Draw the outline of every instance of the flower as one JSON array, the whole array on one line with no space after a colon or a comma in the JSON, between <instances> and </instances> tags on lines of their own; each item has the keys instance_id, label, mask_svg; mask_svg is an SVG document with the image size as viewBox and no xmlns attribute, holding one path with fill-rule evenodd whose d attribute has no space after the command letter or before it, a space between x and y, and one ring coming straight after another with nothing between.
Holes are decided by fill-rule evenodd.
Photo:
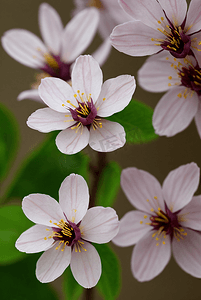
<instances>
[{"instance_id":1,"label":"flower","mask_svg":"<svg viewBox=\"0 0 201 300\"><path fill-rule=\"evenodd\" d=\"M42 42L35 34L23 29L12 29L5 32L2 38L2 45L5 51L12 57L21 63L29 67L43 71L36 75L36 83L33 84L31 90L24 91L18 95L18 100L21 100L29 98L37 101L42 102L38 94L38 87L41 81L41 79L50 76L60 78L66 81L70 81L72 65L77 57L89 46L96 32L99 20L99 14L97 9L93 8L88 8L84 10L77 15L63 28L62 22L56 10L47 3L42 3L39 8L39 26L44 42ZM93 55L101 65L106 60L111 48L109 40L105 40L103 44L99 47Z\"/></svg>"},{"instance_id":2,"label":"flower","mask_svg":"<svg viewBox=\"0 0 201 300\"><path fill-rule=\"evenodd\" d=\"M201 59L197 61L191 56L187 57L184 59L179 59L173 58L170 54L164 53L165 52L149 57L138 73L139 84L145 89L151 91L159 92L168 90L168 92L161 98L154 111L153 120L153 125L157 134L170 137L185 129L190 123L194 117L199 135L201 136L201 106L200 102L201 98Z\"/></svg>"},{"instance_id":3,"label":"flower","mask_svg":"<svg viewBox=\"0 0 201 300\"><path fill-rule=\"evenodd\" d=\"M199 51L201 51L200 43L201 45L201 17L200 2L196 0L191 0L187 15L187 5L186 0L119 0L122 7L134 20L115 27L111 35L112 45L118 50L132 56L143 56L152 54L164 50L168 50L175 58L183 58L187 55L193 55L197 56Z\"/></svg>"},{"instance_id":4,"label":"flower","mask_svg":"<svg viewBox=\"0 0 201 300\"><path fill-rule=\"evenodd\" d=\"M105 0L74 0L74 1L76 8L74 13L80 12L83 9L87 7L94 7L98 9L100 13L99 30L100 34L104 40L106 38L111 34L113 28L118 24L120 24L128 21L132 19L121 7L118 2L118 0L109 0L111 1Z\"/></svg>"},{"instance_id":5,"label":"flower","mask_svg":"<svg viewBox=\"0 0 201 300\"><path fill-rule=\"evenodd\" d=\"M36 224L29 229L22 233L16 242L16 247L19 251L29 253L36 253L45 251L39 259L36 266L36 276L38 280L44 283L53 281L62 274L69 264L74 277L80 285L86 288L90 288L96 285L101 275L101 263L99 255L95 248L91 243L96 243L100 244L109 242L117 233L119 228L119 222L115 211L111 208L106 208L99 206L88 209L89 201L89 197L88 186L81 175L72 174L64 179L59 190L59 203L48 195L40 194L31 194L23 199L22 204L22 208L26 216Z\"/></svg>"},{"instance_id":6,"label":"flower","mask_svg":"<svg viewBox=\"0 0 201 300\"><path fill-rule=\"evenodd\" d=\"M61 152L67 154L73 154L80 151L89 144L94 150L102 152L109 152L121 147L125 144L125 132L123 127L118 123L103 119L103 117L107 117L124 109L129 103L135 88L135 78L129 75L122 75L112 79L107 80L102 87L102 72L98 64L92 56L80 56L76 61L72 73L72 87L67 83L57 78L47 78L43 79L39 89L40 96L49 107L37 110L28 118L27 125L32 128L44 132L49 132L55 130L63 130L58 135L56 139L56 145Z\"/></svg>"},{"instance_id":7,"label":"flower","mask_svg":"<svg viewBox=\"0 0 201 300\"><path fill-rule=\"evenodd\" d=\"M131 265L133 276L140 281L147 281L152 279L162 272L170 259L171 255L171 245L175 260L183 270L195 277L201 277L201 200L201 196L193 196L199 184L199 167L194 163L181 166L170 172L164 182L162 188L156 178L147 172L136 168L128 168L123 170L121 177L121 185L125 194L132 205L138 209L127 213L123 217L120 221L120 227L119 232L113 241L116 245L123 247L137 244L134 249L132 254Z\"/></svg>"}]
</instances>

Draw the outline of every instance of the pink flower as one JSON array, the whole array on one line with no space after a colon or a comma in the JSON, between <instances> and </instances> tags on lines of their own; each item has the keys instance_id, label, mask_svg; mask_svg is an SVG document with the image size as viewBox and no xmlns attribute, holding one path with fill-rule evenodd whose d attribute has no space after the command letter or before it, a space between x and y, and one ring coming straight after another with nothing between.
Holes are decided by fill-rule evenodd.
<instances>
[{"instance_id":1,"label":"pink flower","mask_svg":"<svg viewBox=\"0 0 201 300\"><path fill-rule=\"evenodd\" d=\"M99 20L99 12L94 8L88 8L76 15L64 28L60 17L55 9L46 3L42 3L39 8L39 26L44 42L31 32L23 29L12 29L5 32L2 38L2 45L4 49L8 54L19 62L29 67L42 71L36 77L37 81L32 86L31 90L24 91L18 95L18 100L21 100L29 98L41 102L41 100L38 94L38 87L41 81L41 79L50 76L60 78L66 81L70 81L72 65L77 57L89 46L96 32ZM104 62L109 54L111 46L108 39L107 39L93 55L101 65Z\"/></svg>"},{"instance_id":2,"label":"pink flower","mask_svg":"<svg viewBox=\"0 0 201 300\"><path fill-rule=\"evenodd\" d=\"M123 127L118 123L107 120L103 118L111 115L124 109L129 103L135 88L135 78L129 75L123 75L107 80L102 86L102 72L97 62L90 56L80 56L76 61L72 73L72 88L68 83L56 78L47 78L43 79L39 89L40 96L49 107L37 110L28 119L27 123L29 127L44 132L49 132L55 130L63 130L58 135L56 139L56 145L61 152L67 154L73 154L79 152L89 144L92 149L102 152L109 152L121 147L125 144L125 132Z\"/></svg>"},{"instance_id":3,"label":"pink flower","mask_svg":"<svg viewBox=\"0 0 201 300\"><path fill-rule=\"evenodd\" d=\"M153 125L157 134L170 137L185 129L191 122L194 117L199 135L201 136L201 106L200 102L201 98L201 60L199 59L199 63L191 56L184 59L178 59L174 58L168 53L163 53L165 52L149 57L138 73L139 84L145 89L149 91L156 92L168 91L160 100L155 109L153 117Z\"/></svg>"},{"instance_id":4,"label":"pink flower","mask_svg":"<svg viewBox=\"0 0 201 300\"><path fill-rule=\"evenodd\" d=\"M200 45L201 41L201 14L200 1L195 0L191 0L187 15L187 5L186 0L119 0L122 7L134 20L118 26L112 32L111 37L112 45L118 50L132 56L142 56L149 55L164 50L169 51L174 57L183 58L187 55L197 55L201 49Z\"/></svg>"},{"instance_id":5,"label":"pink flower","mask_svg":"<svg viewBox=\"0 0 201 300\"><path fill-rule=\"evenodd\" d=\"M119 228L119 222L116 213L112 208L96 207L88 209L89 201L89 194L87 184L81 175L72 174L63 181L59 190L59 203L48 195L40 194L32 194L24 198L22 202L22 208L26 216L36 224L21 235L16 242L16 247L19 251L29 253L36 253L45 251L39 259L36 266L36 276L38 280L44 283L53 281L62 274L69 264L73 275L79 284L86 288L90 288L96 285L101 275L101 261L98 253L92 244L92 242L100 244L109 242L117 233Z\"/></svg>"},{"instance_id":6,"label":"pink flower","mask_svg":"<svg viewBox=\"0 0 201 300\"><path fill-rule=\"evenodd\" d=\"M137 244L133 251L131 261L131 267L133 275L138 281L147 281L152 279L162 272L170 259L171 255L171 247L176 261L183 270L195 277L201 278L201 196L193 196L199 184L199 169L195 163L190 163L176 169L169 173L163 184L162 189L156 178L147 172L133 168L128 168L122 171L121 184L125 194L132 205L138 209L127 213L120 221L120 227L119 232L113 241L116 245L123 247Z\"/></svg>"},{"instance_id":7,"label":"pink flower","mask_svg":"<svg viewBox=\"0 0 201 300\"><path fill-rule=\"evenodd\" d=\"M124 11L119 4L117 0L74 0L76 6L75 13L79 12L85 8L88 7L95 7L99 10L100 14L99 29L101 35L103 39L107 38L111 33L113 28L117 25L128 21L132 19L128 14L124 12Z\"/></svg>"}]
</instances>

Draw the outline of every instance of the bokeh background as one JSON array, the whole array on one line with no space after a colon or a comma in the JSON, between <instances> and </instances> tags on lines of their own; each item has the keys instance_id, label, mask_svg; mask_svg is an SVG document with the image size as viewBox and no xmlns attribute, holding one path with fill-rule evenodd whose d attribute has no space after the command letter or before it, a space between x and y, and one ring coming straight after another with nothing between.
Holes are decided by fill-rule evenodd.
<instances>
[{"instance_id":1,"label":"bokeh background","mask_svg":"<svg viewBox=\"0 0 201 300\"><path fill-rule=\"evenodd\" d=\"M162 183L169 172L181 165L194 161L201 167L201 142L196 129L194 122L184 131L171 138L161 137L151 143L140 145L128 145L108 155L108 160L116 160L122 168L133 166L148 171L156 177ZM26 67L17 62L7 55L1 47L0 50L0 60L1 64L0 73L0 102L5 104L13 113L18 121L20 130L20 147L16 159L6 180L1 186L1 195L14 177L16 170L24 156L33 151L36 146L44 139L45 135L27 127L26 120L31 113L42 106L34 101L26 100L19 102L16 99L18 94L22 91L28 89L35 79L35 70ZM182 271L176 263L173 258L163 272L156 278L150 282L142 283L137 282L132 276L130 268L130 260L133 247L121 248L111 245L120 258L122 269L122 289L118 299L135 299L145 300L149 299L160 300L201 300L201 280L194 278ZM5 31L12 28L24 28L40 36L38 25L38 7L44 1L36 0L1 0L0 19L0 31L2 36ZM102 68L104 75L104 80L123 74L129 74L134 75L137 79L137 71L142 65L146 58L137 58L131 57L112 49L110 56ZM74 6L73 0L57 1L50 0L47 2L56 9L62 18L64 26L70 20ZM154 108L162 94L156 94L145 92L137 84L137 87L134 98L143 102ZM115 208L120 218L128 211L133 209L121 190L120 191L115 204ZM60 299L64 300L60 286L61 280L59 279L52 283ZM90 47L85 53L90 53L97 48L101 41L98 34ZM84 151L91 156L95 155L88 147ZM99 295L95 292L95 299L101 299ZM200 194L201 190L200 187L196 194ZM23 300L29 299L29 294L26 299ZM16 299L14 295L12 299Z\"/></svg>"}]
</instances>

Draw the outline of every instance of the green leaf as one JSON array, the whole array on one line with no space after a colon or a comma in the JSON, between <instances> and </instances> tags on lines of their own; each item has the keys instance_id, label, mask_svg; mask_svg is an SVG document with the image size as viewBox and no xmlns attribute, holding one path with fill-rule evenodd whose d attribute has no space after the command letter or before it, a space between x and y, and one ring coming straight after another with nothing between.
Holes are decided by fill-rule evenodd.
<instances>
[{"instance_id":1,"label":"green leaf","mask_svg":"<svg viewBox=\"0 0 201 300\"><path fill-rule=\"evenodd\" d=\"M70 267L68 267L65 271L63 275L63 289L65 296L66 300L68 299L73 300L78 300L81 295L83 291L84 290L82 286L80 286L74 278L70 269Z\"/></svg>"},{"instance_id":2,"label":"green leaf","mask_svg":"<svg viewBox=\"0 0 201 300\"><path fill-rule=\"evenodd\" d=\"M40 146L30 154L28 158L25 160L21 170L19 170L18 174L13 184L10 188L7 194L6 198L11 197L18 197L22 198L27 195L31 193L41 193L49 195L56 199L58 198L58 191L60 186L62 182L66 177L72 173L80 174L87 180L89 157L81 153L79 153L72 155L66 155L61 153L57 148L55 144L55 138L56 134L54 134Z\"/></svg>"},{"instance_id":3,"label":"green leaf","mask_svg":"<svg viewBox=\"0 0 201 300\"><path fill-rule=\"evenodd\" d=\"M4 105L0 103L0 179L2 179L6 174L10 166L10 164L16 152L18 146L19 138L18 126L14 116L12 114Z\"/></svg>"},{"instance_id":4,"label":"green leaf","mask_svg":"<svg viewBox=\"0 0 201 300\"><path fill-rule=\"evenodd\" d=\"M1 290L1 299L4 300L8 299L17 300L46 300L44 299L53 300L60 300L56 296L52 288L49 284L43 284L39 282L36 278L35 273L36 264L38 257L42 254L26 254L26 259L20 261L14 264L7 266L0 266Z\"/></svg>"},{"instance_id":5,"label":"green leaf","mask_svg":"<svg viewBox=\"0 0 201 300\"><path fill-rule=\"evenodd\" d=\"M124 128L126 132L126 139L127 143L137 144L150 142L151 141L157 138L157 136L154 131L154 129L152 125L152 121L153 109L150 107L146 105L141 102L134 100L132 100L128 106L122 111L107 118L108 120L120 123Z\"/></svg>"},{"instance_id":6,"label":"green leaf","mask_svg":"<svg viewBox=\"0 0 201 300\"><path fill-rule=\"evenodd\" d=\"M16 205L11 205L7 206L4 206L0 208L0 218L1 222L0 231L0 264L9 264L14 262L26 256L27 255L19 251L15 248L15 243L18 238L22 232L26 230L33 225L33 223L27 219L27 218L24 214L21 207Z\"/></svg>"},{"instance_id":7,"label":"green leaf","mask_svg":"<svg viewBox=\"0 0 201 300\"><path fill-rule=\"evenodd\" d=\"M105 300L112 300L117 299L118 296L121 288L121 272L119 260L114 252L108 244L94 244L101 258L102 266L102 274L100 279L97 285L98 290Z\"/></svg>"},{"instance_id":8,"label":"green leaf","mask_svg":"<svg viewBox=\"0 0 201 300\"><path fill-rule=\"evenodd\" d=\"M112 206L119 189L120 185L120 181L121 169L117 162L112 161L107 164L107 165L102 172L98 185L98 187L96 195L96 205L105 207Z\"/></svg>"}]
</instances>

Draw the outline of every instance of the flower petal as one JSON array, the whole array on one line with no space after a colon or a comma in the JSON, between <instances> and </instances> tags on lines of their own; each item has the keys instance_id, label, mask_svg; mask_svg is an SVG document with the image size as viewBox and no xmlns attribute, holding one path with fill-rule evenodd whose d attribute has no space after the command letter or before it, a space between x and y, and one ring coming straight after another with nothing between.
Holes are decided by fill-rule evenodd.
<instances>
[{"instance_id":1,"label":"flower petal","mask_svg":"<svg viewBox=\"0 0 201 300\"><path fill-rule=\"evenodd\" d=\"M59 204L56 200L49 196L44 194L31 194L23 198L22 204L22 208L24 213L32 222L37 223L41 225L52 226L56 227L57 226L53 223L58 223L61 219L65 219L64 215L61 208Z\"/></svg>"},{"instance_id":2,"label":"flower petal","mask_svg":"<svg viewBox=\"0 0 201 300\"><path fill-rule=\"evenodd\" d=\"M169 137L174 135L182 131L187 127L188 127L192 120L195 115L196 115L198 107L198 97L195 92L191 98L191 91L184 99L185 87L181 86L182 87L174 87L169 91L161 98L154 111L153 118L153 125L157 134L164 135Z\"/></svg>"},{"instance_id":3,"label":"flower petal","mask_svg":"<svg viewBox=\"0 0 201 300\"><path fill-rule=\"evenodd\" d=\"M164 37L164 36L161 32L157 31L150 27L139 21L131 21L115 27L112 32L111 37L110 35L112 46L119 51L132 56L141 56L150 55L156 53L163 49L155 44L157 43L151 39L160 39Z\"/></svg>"},{"instance_id":4,"label":"flower petal","mask_svg":"<svg viewBox=\"0 0 201 300\"><path fill-rule=\"evenodd\" d=\"M47 105L52 109L56 111L65 113L68 112L68 107L73 108L75 105L77 108L77 101L76 101L74 96L73 91L70 85L64 81L58 78L46 78L41 80L41 83L38 89L39 93L40 96L45 103ZM74 106L71 105L73 104Z\"/></svg>"},{"instance_id":5,"label":"flower petal","mask_svg":"<svg viewBox=\"0 0 201 300\"><path fill-rule=\"evenodd\" d=\"M97 9L93 8L88 8L83 10L79 13L73 17L73 18L67 25L64 31L62 38L62 43L61 56L63 61L70 63L74 61L90 44L96 32L99 21L99 14Z\"/></svg>"},{"instance_id":6,"label":"flower petal","mask_svg":"<svg viewBox=\"0 0 201 300\"><path fill-rule=\"evenodd\" d=\"M168 235L165 240L165 245L159 240L158 246L156 240L152 236L150 232L145 235L146 236L139 241L135 247L132 255L131 262L131 267L133 275L137 280L142 282L144 281L148 281L152 279L161 273L169 261L171 256L171 245L170 238Z\"/></svg>"},{"instance_id":7,"label":"flower petal","mask_svg":"<svg viewBox=\"0 0 201 300\"><path fill-rule=\"evenodd\" d=\"M122 110L128 105L135 90L136 85L134 77L129 75L122 75L115 78L109 79L108 80L104 82L101 92L98 99L96 103L96 107L98 108L98 116L103 117L107 117L112 115L113 114Z\"/></svg>"},{"instance_id":8,"label":"flower petal","mask_svg":"<svg viewBox=\"0 0 201 300\"><path fill-rule=\"evenodd\" d=\"M176 261L181 268L186 272L195 277L201 278L201 257L200 252L201 254L201 233L188 229L184 229L187 234L185 238L178 241L177 239L173 239L172 244L173 254Z\"/></svg>"},{"instance_id":9,"label":"flower petal","mask_svg":"<svg viewBox=\"0 0 201 300\"><path fill-rule=\"evenodd\" d=\"M88 97L91 97L94 103L95 103L100 93L102 84L103 78L102 72L98 64L93 57L89 55L84 55L86 56L79 56L79 57L76 61L73 69L71 79L72 77L72 87L75 93L78 93L78 89L80 92L86 94L83 96L84 100L88 101Z\"/></svg>"},{"instance_id":10,"label":"flower petal","mask_svg":"<svg viewBox=\"0 0 201 300\"><path fill-rule=\"evenodd\" d=\"M31 114L27 121L27 125L31 128L45 133L50 132L56 130L63 130L71 126L76 123L72 118L71 115L66 115L65 113L61 113L53 110L50 108L43 108L38 110Z\"/></svg>"},{"instance_id":11,"label":"flower petal","mask_svg":"<svg viewBox=\"0 0 201 300\"><path fill-rule=\"evenodd\" d=\"M59 203L67 218L67 219L76 224L80 222L85 215L87 211L89 203L89 192L87 184L83 177L79 175L75 174L71 174L64 179L59 190Z\"/></svg>"},{"instance_id":12,"label":"flower petal","mask_svg":"<svg viewBox=\"0 0 201 300\"><path fill-rule=\"evenodd\" d=\"M191 0L190 2L188 11L186 20L186 24L185 28L188 29L187 33L190 34L194 32L196 32L200 30L201 26L201 10L200 1L198 0Z\"/></svg>"},{"instance_id":13,"label":"flower petal","mask_svg":"<svg viewBox=\"0 0 201 300\"><path fill-rule=\"evenodd\" d=\"M201 230L201 196L194 196L190 202L178 213L178 219L181 226L196 230Z\"/></svg>"},{"instance_id":14,"label":"flower petal","mask_svg":"<svg viewBox=\"0 0 201 300\"><path fill-rule=\"evenodd\" d=\"M158 1L162 7L162 8L165 12L165 13L171 22L173 22L174 25L179 26L182 24L186 16L187 8L187 4L186 0L158 0Z\"/></svg>"},{"instance_id":15,"label":"flower petal","mask_svg":"<svg viewBox=\"0 0 201 300\"><path fill-rule=\"evenodd\" d=\"M67 154L74 154L80 151L86 147L88 145L89 141L89 130L84 126L80 127L79 127L78 132L77 129L67 128L68 129L62 131L57 135L56 140L56 144L58 148L62 153Z\"/></svg>"},{"instance_id":16,"label":"flower petal","mask_svg":"<svg viewBox=\"0 0 201 300\"><path fill-rule=\"evenodd\" d=\"M12 29L5 32L2 38L2 45L5 51L13 58L22 64L23 64L29 67L39 69L43 67L45 63L45 61L44 54L48 52L45 46L41 40L34 34L26 30L22 29Z\"/></svg>"},{"instance_id":17,"label":"flower petal","mask_svg":"<svg viewBox=\"0 0 201 300\"><path fill-rule=\"evenodd\" d=\"M95 131L91 125L90 132L89 144L92 149L93 149L100 152L110 152L122 147L123 147L126 141L124 128L119 123L113 122L107 120L101 119L101 123L102 127L101 128L97 127Z\"/></svg>"},{"instance_id":18,"label":"flower petal","mask_svg":"<svg viewBox=\"0 0 201 300\"><path fill-rule=\"evenodd\" d=\"M200 170L198 166L194 163L190 163L182 166L170 172L166 178L162 186L164 198L166 203L172 212L175 212L181 209L191 201L194 194L198 187L200 174Z\"/></svg>"},{"instance_id":19,"label":"flower petal","mask_svg":"<svg viewBox=\"0 0 201 300\"><path fill-rule=\"evenodd\" d=\"M100 278L102 270L100 257L97 251L94 246L87 242L84 242L83 247L84 249L80 248L81 252L77 251L78 252L75 251L76 247L75 246L72 253L72 257L70 265L72 273L74 277L79 284L85 288L91 288L96 285L98 281Z\"/></svg>"},{"instance_id":20,"label":"flower petal","mask_svg":"<svg viewBox=\"0 0 201 300\"><path fill-rule=\"evenodd\" d=\"M100 244L104 243L108 243L114 237L115 237L118 232L119 228L119 224L118 217L114 209L113 209L109 207L106 208L102 207L93 207L88 210L81 223L80 228L83 233L82 238L86 240L91 242Z\"/></svg>"},{"instance_id":21,"label":"flower petal","mask_svg":"<svg viewBox=\"0 0 201 300\"><path fill-rule=\"evenodd\" d=\"M149 214L152 208L157 211L159 206L163 211L165 208L164 203L161 186L157 179L152 175L145 171L137 169L138 168L127 168L122 171L121 176L121 186L125 194L132 205L138 209L147 212Z\"/></svg>"},{"instance_id":22,"label":"flower petal","mask_svg":"<svg viewBox=\"0 0 201 300\"><path fill-rule=\"evenodd\" d=\"M115 244L122 247L130 246L136 244L146 233L152 229L152 227L145 224L145 220L144 217L148 218L147 221L151 215L147 216L143 212L137 211L131 211L127 213L126 213L120 221L120 226L119 231L115 238L111 241Z\"/></svg>"},{"instance_id":23,"label":"flower petal","mask_svg":"<svg viewBox=\"0 0 201 300\"><path fill-rule=\"evenodd\" d=\"M49 52L50 52L55 55L59 55L61 43L61 38L63 30L63 27L61 19L59 15L55 9L47 3L42 3L39 8L39 25L42 37L44 41L48 48Z\"/></svg>"},{"instance_id":24,"label":"flower petal","mask_svg":"<svg viewBox=\"0 0 201 300\"><path fill-rule=\"evenodd\" d=\"M199 101L198 107L197 114L196 112L195 118L195 122L198 132L198 133L201 139L201 104Z\"/></svg>"},{"instance_id":25,"label":"flower petal","mask_svg":"<svg viewBox=\"0 0 201 300\"><path fill-rule=\"evenodd\" d=\"M22 92L18 95L17 100L19 101L23 100L28 99L34 100L40 103L41 103L45 104L44 103L40 97L38 91L38 89L33 89L29 90L26 90Z\"/></svg>"},{"instance_id":26,"label":"flower petal","mask_svg":"<svg viewBox=\"0 0 201 300\"><path fill-rule=\"evenodd\" d=\"M31 253L37 253L43 251L47 249L52 245L54 241L51 237L51 239L45 238L49 235L46 229L53 231L52 230L51 228L47 228L47 226L41 225L35 225L30 228L21 234L19 238L17 240L15 245L18 250L22 252Z\"/></svg>"},{"instance_id":27,"label":"flower petal","mask_svg":"<svg viewBox=\"0 0 201 300\"><path fill-rule=\"evenodd\" d=\"M111 51L112 47L111 43L109 38L106 38L105 40L98 48L93 54L92 52L92 57L97 61L100 66L102 66L104 64L108 57Z\"/></svg>"},{"instance_id":28,"label":"flower petal","mask_svg":"<svg viewBox=\"0 0 201 300\"><path fill-rule=\"evenodd\" d=\"M57 249L59 242L56 242L54 247L44 252L37 262L36 267L36 276L39 281L43 283L51 282L53 281L60 276L61 276L70 263L71 259L71 247L66 246L63 252L60 247L57 251Z\"/></svg>"}]
</instances>

